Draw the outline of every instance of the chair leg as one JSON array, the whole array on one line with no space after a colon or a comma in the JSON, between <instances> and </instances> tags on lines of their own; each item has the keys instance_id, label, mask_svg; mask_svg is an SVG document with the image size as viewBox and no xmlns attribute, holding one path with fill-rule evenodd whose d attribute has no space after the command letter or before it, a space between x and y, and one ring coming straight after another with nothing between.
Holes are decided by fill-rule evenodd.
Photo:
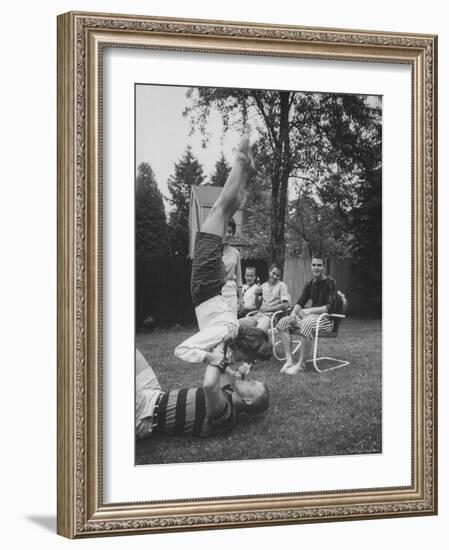
<instances>
[{"instance_id":1,"label":"chair leg","mask_svg":"<svg viewBox=\"0 0 449 550\"><path fill-rule=\"evenodd\" d=\"M296 346L292 349L292 353L293 355L297 353L299 350L301 346L301 340L292 340L292 347L295 342L296 344Z\"/></svg>"},{"instance_id":2,"label":"chair leg","mask_svg":"<svg viewBox=\"0 0 449 550\"><path fill-rule=\"evenodd\" d=\"M272 340L272 345L273 353L276 359L280 361L284 360L285 359L285 355L284 348L282 340L277 340L276 342L274 336Z\"/></svg>"},{"instance_id":3,"label":"chair leg","mask_svg":"<svg viewBox=\"0 0 449 550\"><path fill-rule=\"evenodd\" d=\"M285 355L283 343L281 339L276 340L276 332L271 331L271 337L273 352L273 354L277 360L282 361L285 359L286 355ZM292 350L293 355L297 353L301 345L301 340L292 340ZM293 346L295 344L296 342L296 346Z\"/></svg>"},{"instance_id":4,"label":"chair leg","mask_svg":"<svg viewBox=\"0 0 449 550\"><path fill-rule=\"evenodd\" d=\"M317 322L315 333L313 355L313 359L307 361L307 363L312 362L314 369L319 373L327 372L328 371L337 369L349 365L349 362L330 357L317 357L318 346L319 332L318 327L319 329L319 319ZM322 360L326 360L335 362L336 364L332 366L325 369L320 369L318 366L318 362Z\"/></svg>"},{"instance_id":5,"label":"chair leg","mask_svg":"<svg viewBox=\"0 0 449 550\"><path fill-rule=\"evenodd\" d=\"M350 364L348 361L339 360L335 358L329 357L321 357L317 358L315 356L312 360L308 360L307 363L312 363L315 370L319 373L323 373L340 368L341 368ZM338 364L332 366L325 369L320 369L317 364L317 363L322 360L334 361Z\"/></svg>"}]
</instances>

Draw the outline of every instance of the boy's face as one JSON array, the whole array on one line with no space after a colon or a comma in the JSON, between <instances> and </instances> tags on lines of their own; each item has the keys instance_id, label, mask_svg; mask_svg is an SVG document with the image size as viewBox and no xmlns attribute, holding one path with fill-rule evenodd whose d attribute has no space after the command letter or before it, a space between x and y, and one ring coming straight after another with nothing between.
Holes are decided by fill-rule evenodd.
<instances>
[{"instance_id":1,"label":"boy's face","mask_svg":"<svg viewBox=\"0 0 449 550\"><path fill-rule=\"evenodd\" d=\"M231 226L228 226L226 231L224 241L225 243L229 243L232 239L233 235L233 231Z\"/></svg>"},{"instance_id":2,"label":"boy's face","mask_svg":"<svg viewBox=\"0 0 449 550\"><path fill-rule=\"evenodd\" d=\"M246 269L245 274L245 280L248 285L251 286L255 283L256 275L255 271L252 269Z\"/></svg>"},{"instance_id":3,"label":"boy's face","mask_svg":"<svg viewBox=\"0 0 449 550\"><path fill-rule=\"evenodd\" d=\"M232 350L231 359L232 364L235 364L245 362L251 363L252 362L252 358L249 354L244 352L244 351L237 347L238 348L236 348Z\"/></svg>"},{"instance_id":4,"label":"boy's face","mask_svg":"<svg viewBox=\"0 0 449 550\"><path fill-rule=\"evenodd\" d=\"M235 389L239 395L242 399L247 398L254 399L258 397L263 393L264 389L262 382L250 378L246 378L243 380L237 378L234 382Z\"/></svg>"},{"instance_id":5,"label":"boy's face","mask_svg":"<svg viewBox=\"0 0 449 550\"><path fill-rule=\"evenodd\" d=\"M312 261L311 265L312 275L314 278L319 278L323 275L324 269L324 263L322 259L317 258L313 258Z\"/></svg>"},{"instance_id":6,"label":"boy's face","mask_svg":"<svg viewBox=\"0 0 449 550\"><path fill-rule=\"evenodd\" d=\"M272 284L274 284L278 282L281 278L281 271L277 268L272 268L272 269L269 274L270 282Z\"/></svg>"}]
</instances>

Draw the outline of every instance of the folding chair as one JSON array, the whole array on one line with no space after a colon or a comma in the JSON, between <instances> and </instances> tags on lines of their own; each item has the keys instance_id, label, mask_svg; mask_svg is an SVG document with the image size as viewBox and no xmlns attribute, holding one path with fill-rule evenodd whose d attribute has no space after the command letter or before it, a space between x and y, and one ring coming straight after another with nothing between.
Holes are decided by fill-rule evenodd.
<instances>
[{"instance_id":1,"label":"folding chair","mask_svg":"<svg viewBox=\"0 0 449 550\"><path fill-rule=\"evenodd\" d=\"M347 316L343 314L323 314L318 317L316 327L313 334L314 341L313 354L313 358L307 361L307 363L312 363L315 370L319 373L321 373L340 368L351 364L347 361L325 356L317 357L318 351L318 343L319 339L337 338L341 322ZM328 315L328 317L332 318L334 323L334 327L332 331L328 332L318 330L320 320L324 315ZM318 362L323 360L331 361L337 363L325 369L320 369L318 366Z\"/></svg>"}]
</instances>

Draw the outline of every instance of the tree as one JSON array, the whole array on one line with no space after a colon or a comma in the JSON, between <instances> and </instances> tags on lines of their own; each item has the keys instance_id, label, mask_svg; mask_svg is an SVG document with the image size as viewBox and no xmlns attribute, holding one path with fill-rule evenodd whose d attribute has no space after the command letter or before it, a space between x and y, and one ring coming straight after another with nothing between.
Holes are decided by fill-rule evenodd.
<instances>
[{"instance_id":1,"label":"tree","mask_svg":"<svg viewBox=\"0 0 449 550\"><path fill-rule=\"evenodd\" d=\"M352 214L352 221L354 238L351 249L354 272L359 283L359 292L363 295L366 313L376 316L381 316L382 310L382 201L381 167L375 167L367 168L366 179L360 192L361 198L359 205Z\"/></svg>"},{"instance_id":2,"label":"tree","mask_svg":"<svg viewBox=\"0 0 449 550\"><path fill-rule=\"evenodd\" d=\"M270 231L270 224L266 221L270 219L270 196L271 192L269 179L263 170L259 170L248 182L247 186L246 199L243 212L242 235L246 244L243 253L243 257L254 259L264 259L268 264L271 258L270 243L271 234Z\"/></svg>"},{"instance_id":3,"label":"tree","mask_svg":"<svg viewBox=\"0 0 449 550\"><path fill-rule=\"evenodd\" d=\"M190 145L188 146L182 158L175 166L174 174L168 178L168 186L171 196L170 202L173 208L169 216L170 242L172 253L184 256L188 256L189 234L189 212L190 194L192 185L200 185L204 180L203 169L199 162L192 153Z\"/></svg>"},{"instance_id":4,"label":"tree","mask_svg":"<svg viewBox=\"0 0 449 550\"><path fill-rule=\"evenodd\" d=\"M213 107L220 111L225 131L233 126L243 131L249 118L253 127L259 132L259 157L264 157L269 174L270 186L270 260L274 261L283 262L285 251L285 243L284 232L288 179L291 168L291 155L289 125L289 113L291 105L292 92L215 88L192 88L186 93L192 100L191 104L185 111L185 115L191 118L192 129L198 128L207 139L205 128L208 117Z\"/></svg>"},{"instance_id":5,"label":"tree","mask_svg":"<svg viewBox=\"0 0 449 550\"><path fill-rule=\"evenodd\" d=\"M224 156L223 151L218 161L216 162L215 167L215 171L209 180L211 185L223 187L226 181L228 176L231 169L226 160Z\"/></svg>"},{"instance_id":6,"label":"tree","mask_svg":"<svg viewBox=\"0 0 449 550\"><path fill-rule=\"evenodd\" d=\"M138 167L138 171L136 181L136 254L140 257L145 257L157 255L167 255L169 251L168 229L162 195L158 188L152 168L148 163L143 162Z\"/></svg>"},{"instance_id":7,"label":"tree","mask_svg":"<svg viewBox=\"0 0 449 550\"><path fill-rule=\"evenodd\" d=\"M269 211L270 243L270 260L283 264L286 248L285 235L289 181L302 181L318 205L329 202L329 207L339 213L342 221L347 216L356 199L355 185L363 173L357 148L374 139L372 127L378 113L362 96L280 91L202 88L190 88L187 94L191 101L184 114L190 116L192 131L198 127L207 140L205 129L212 108L216 108L221 115L225 132L231 127L243 131L250 120L251 128L258 134L257 151L258 164L262 165L270 183Z\"/></svg>"}]
</instances>

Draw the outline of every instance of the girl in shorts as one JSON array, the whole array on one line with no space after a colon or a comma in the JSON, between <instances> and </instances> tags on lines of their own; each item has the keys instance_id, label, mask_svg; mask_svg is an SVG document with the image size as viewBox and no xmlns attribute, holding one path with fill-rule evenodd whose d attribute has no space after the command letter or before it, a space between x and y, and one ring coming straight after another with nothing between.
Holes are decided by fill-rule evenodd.
<instances>
[{"instance_id":1,"label":"girl in shorts","mask_svg":"<svg viewBox=\"0 0 449 550\"><path fill-rule=\"evenodd\" d=\"M222 288L226 281L225 269L222 258L223 252L223 241L228 223L242 202L246 183L255 170L252 152L249 142L249 136L245 136L240 143L231 171L225 184L196 238L192 269L191 294L200 331L175 348L175 355L182 360L192 363L203 362L224 370L227 364L226 352L229 348L233 362L253 362L257 359L266 361L271 355L271 348L267 336L262 330L251 327L239 327L236 314L222 296Z\"/></svg>"}]
</instances>

